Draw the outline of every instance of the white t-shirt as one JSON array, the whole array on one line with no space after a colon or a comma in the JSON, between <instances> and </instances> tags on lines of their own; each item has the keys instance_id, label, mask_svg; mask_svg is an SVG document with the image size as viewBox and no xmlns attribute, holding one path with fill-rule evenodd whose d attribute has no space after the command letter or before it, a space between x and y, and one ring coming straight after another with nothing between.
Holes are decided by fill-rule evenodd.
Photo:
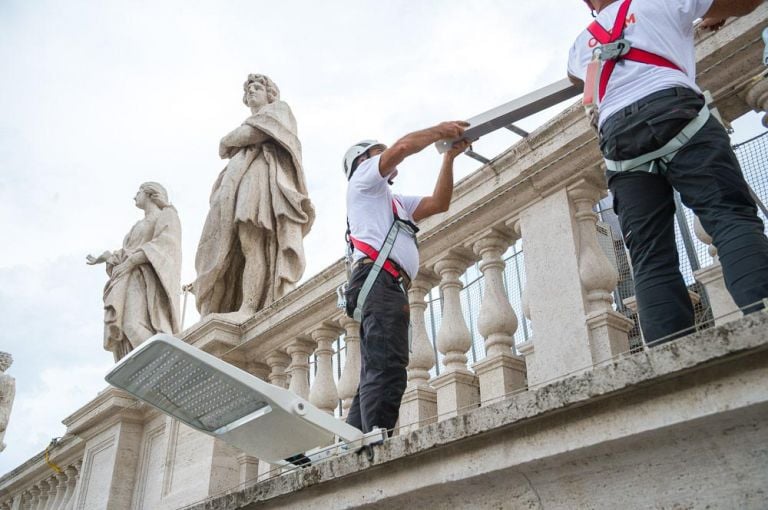
<instances>
[{"instance_id":1,"label":"white t-shirt","mask_svg":"<svg viewBox=\"0 0 768 510\"><path fill-rule=\"evenodd\" d=\"M695 82L695 58L693 22L704 15L712 5L713 0L634 0L629 9L624 36L635 47L664 57L677 65L683 71L625 60L619 61L608 83L606 93L599 107L599 125L612 114L654 92L671 87L682 86L701 92ZM569 74L584 81L587 67L592 58L593 50L598 43L585 29L578 37L570 51L568 66ZM618 12L623 0L617 0L599 13L597 20L606 30L611 31Z\"/></svg>"},{"instance_id":2,"label":"white t-shirt","mask_svg":"<svg viewBox=\"0 0 768 510\"><path fill-rule=\"evenodd\" d=\"M364 161L358 166L349 182L347 192L347 214L352 237L368 244L378 251L382 246L394 219L392 204L394 198L399 217L413 222L413 214L423 197L393 195L386 177L382 177L379 170L380 154ZM419 267L419 256L416 241L405 232L400 230L389 257L402 267L410 278L415 278ZM355 249L353 255L354 261L364 258L365 254Z\"/></svg>"}]
</instances>

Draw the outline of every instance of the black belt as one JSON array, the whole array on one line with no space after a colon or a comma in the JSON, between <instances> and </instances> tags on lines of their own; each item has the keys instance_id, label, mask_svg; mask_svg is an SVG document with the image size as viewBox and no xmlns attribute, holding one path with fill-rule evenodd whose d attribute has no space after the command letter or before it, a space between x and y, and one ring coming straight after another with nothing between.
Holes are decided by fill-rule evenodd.
<instances>
[{"instance_id":1,"label":"black belt","mask_svg":"<svg viewBox=\"0 0 768 510\"><path fill-rule=\"evenodd\" d=\"M391 259L387 259L395 268L398 272L403 285L406 290L410 289L411 283L411 279L408 275L406 271L402 269L402 267L390 258ZM373 264L375 261L369 257L365 257L355 262L353 266L353 270L363 266Z\"/></svg>"},{"instance_id":2,"label":"black belt","mask_svg":"<svg viewBox=\"0 0 768 510\"><path fill-rule=\"evenodd\" d=\"M635 113L651 102L662 98L675 96L682 97L703 97L698 92L686 87L671 87L650 94L623 108L611 115L605 122L615 117L618 118L625 118Z\"/></svg>"}]
</instances>

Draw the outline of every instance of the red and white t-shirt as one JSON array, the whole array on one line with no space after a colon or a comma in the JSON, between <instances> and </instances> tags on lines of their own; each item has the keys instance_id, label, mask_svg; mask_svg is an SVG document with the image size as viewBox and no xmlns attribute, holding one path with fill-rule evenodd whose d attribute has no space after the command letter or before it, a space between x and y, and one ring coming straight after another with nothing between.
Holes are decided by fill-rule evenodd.
<instances>
[{"instance_id":1,"label":"red and white t-shirt","mask_svg":"<svg viewBox=\"0 0 768 510\"><path fill-rule=\"evenodd\" d=\"M612 114L654 92L671 87L682 86L701 92L695 82L694 21L704 15L712 5L713 0L633 0L628 13L624 36L635 47L664 57L676 64L683 72L668 68L624 60L619 61L608 83L607 90L599 109L599 125ZM592 59L593 50L598 44L588 31L584 30L578 37L570 51L567 73L584 81L587 66ZM617 0L598 13L597 21L607 30L611 30L623 0Z\"/></svg>"},{"instance_id":2,"label":"red and white t-shirt","mask_svg":"<svg viewBox=\"0 0 768 510\"><path fill-rule=\"evenodd\" d=\"M393 195L387 177L381 177L379 169L380 154L364 161L358 166L349 182L347 193L347 213L352 237L366 243L378 251L383 244L393 221L392 202L394 198L399 217L413 222L413 214L423 197L416 196ZM398 235L389 257L404 269L410 278L415 278L419 267L419 255L415 239L401 231ZM355 261L365 257L363 253L355 248L353 255Z\"/></svg>"}]
</instances>

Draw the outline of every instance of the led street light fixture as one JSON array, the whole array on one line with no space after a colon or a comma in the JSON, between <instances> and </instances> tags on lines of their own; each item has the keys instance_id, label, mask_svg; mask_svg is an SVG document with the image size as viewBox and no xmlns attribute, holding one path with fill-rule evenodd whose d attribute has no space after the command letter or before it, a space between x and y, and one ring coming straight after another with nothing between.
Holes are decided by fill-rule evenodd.
<instances>
[{"instance_id":1,"label":"led street light fixture","mask_svg":"<svg viewBox=\"0 0 768 510\"><path fill-rule=\"evenodd\" d=\"M248 454L275 464L283 464L284 460L312 449L332 444L337 436L347 443L363 440L363 432L326 413L289 391L270 384L170 335L158 334L148 340L121 360L106 377L108 383L129 393L201 432L214 436Z\"/></svg>"}]
</instances>

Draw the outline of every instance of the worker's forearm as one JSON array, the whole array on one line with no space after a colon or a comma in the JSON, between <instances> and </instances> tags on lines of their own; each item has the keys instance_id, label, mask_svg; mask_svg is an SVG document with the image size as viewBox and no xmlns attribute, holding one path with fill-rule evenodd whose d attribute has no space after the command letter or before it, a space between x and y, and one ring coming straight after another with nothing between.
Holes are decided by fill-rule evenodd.
<instances>
[{"instance_id":1,"label":"worker's forearm","mask_svg":"<svg viewBox=\"0 0 768 510\"><path fill-rule=\"evenodd\" d=\"M448 210L452 196L454 184L453 169L453 158L446 156L443 161L434 190L433 195L437 208L443 212Z\"/></svg>"},{"instance_id":2,"label":"worker's forearm","mask_svg":"<svg viewBox=\"0 0 768 510\"><path fill-rule=\"evenodd\" d=\"M393 148L397 148L400 155L404 158L419 152L431 144L443 138L442 132L438 125L429 128L407 134L398 140L393 144Z\"/></svg>"}]
</instances>

